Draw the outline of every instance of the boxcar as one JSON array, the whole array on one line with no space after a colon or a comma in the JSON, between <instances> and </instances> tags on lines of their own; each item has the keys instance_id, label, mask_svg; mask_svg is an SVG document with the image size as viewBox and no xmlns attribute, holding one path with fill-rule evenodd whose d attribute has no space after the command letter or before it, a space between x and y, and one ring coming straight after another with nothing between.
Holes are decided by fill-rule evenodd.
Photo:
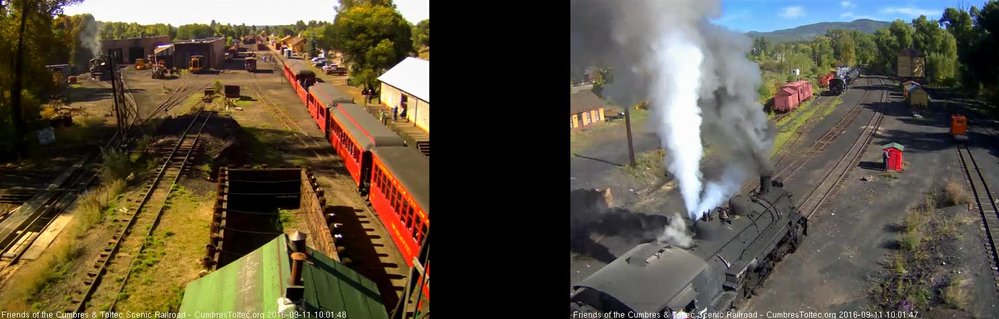
<instances>
[{"instance_id":1,"label":"boxcar","mask_svg":"<svg viewBox=\"0 0 999 319\"><path fill-rule=\"evenodd\" d=\"M799 103L797 90L793 87L788 86L784 86L777 93L774 98L774 110L778 112L788 112L796 108Z\"/></svg>"},{"instance_id":2,"label":"boxcar","mask_svg":"<svg viewBox=\"0 0 999 319\"><path fill-rule=\"evenodd\" d=\"M397 134L379 122L369 113L360 106L355 104L342 103L337 106L326 108L330 115L325 135L343 161L345 166L362 194L367 194L368 188L367 182L370 174L371 162L370 150L375 147L384 146L403 146L404 142Z\"/></svg>"}]
</instances>

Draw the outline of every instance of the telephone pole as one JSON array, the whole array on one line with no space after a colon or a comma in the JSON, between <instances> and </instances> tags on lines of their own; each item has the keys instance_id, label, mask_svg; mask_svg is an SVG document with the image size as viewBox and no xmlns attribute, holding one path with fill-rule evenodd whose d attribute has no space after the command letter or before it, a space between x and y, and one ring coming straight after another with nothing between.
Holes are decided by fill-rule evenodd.
<instances>
[{"instance_id":1,"label":"telephone pole","mask_svg":"<svg viewBox=\"0 0 999 319\"><path fill-rule=\"evenodd\" d=\"M630 107L625 107L625 122L626 126L628 147L629 153L630 165L635 167L636 163L634 152L632 137L632 133L630 119Z\"/></svg>"}]
</instances>

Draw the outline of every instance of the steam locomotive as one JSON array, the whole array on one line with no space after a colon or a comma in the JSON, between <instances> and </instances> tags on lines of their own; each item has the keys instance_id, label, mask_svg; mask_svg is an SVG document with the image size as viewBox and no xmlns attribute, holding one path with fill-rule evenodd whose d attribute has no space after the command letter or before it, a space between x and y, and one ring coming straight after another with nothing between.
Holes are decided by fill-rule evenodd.
<instances>
[{"instance_id":1,"label":"steam locomotive","mask_svg":"<svg viewBox=\"0 0 999 319\"><path fill-rule=\"evenodd\" d=\"M102 81L106 81L111 79L111 73L110 71L111 65L109 56L105 55L99 55L89 61L89 70L91 74L91 77Z\"/></svg>"},{"instance_id":2,"label":"steam locomotive","mask_svg":"<svg viewBox=\"0 0 999 319\"><path fill-rule=\"evenodd\" d=\"M846 91L849 85L851 85L859 76L859 69L852 67L841 67L837 69L835 77L829 81L830 91L835 95L839 95Z\"/></svg>"},{"instance_id":3,"label":"steam locomotive","mask_svg":"<svg viewBox=\"0 0 999 319\"><path fill-rule=\"evenodd\" d=\"M750 298L766 279L775 266L786 254L794 252L807 232L807 220L795 206L792 194L783 188L783 184L763 175L760 189L747 195L734 196L718 214L720 218L713 218L711 212L692 224L694 239L691 248L676 247L665 243L654 242L638 245L572 288L570 306L572 310L586 313L605 312L661 314L660 318L671 318L678 312L704 315L707 311L720 312L739 306L741 301Z\"/></svg>"}]
</instances>

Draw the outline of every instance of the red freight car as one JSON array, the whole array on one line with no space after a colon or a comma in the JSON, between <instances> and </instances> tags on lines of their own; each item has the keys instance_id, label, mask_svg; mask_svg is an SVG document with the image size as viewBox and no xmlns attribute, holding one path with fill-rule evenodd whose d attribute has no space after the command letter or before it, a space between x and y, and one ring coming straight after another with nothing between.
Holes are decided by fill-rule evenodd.
<instances>
[{"instance_id":1,"label":"red freight car","mask_svg":"<svg viewBox=\"0 0 999 319\"><path fill-rule=\"evenodd\" d=\"M820 76L819 79L819 86L823 88L828 87L830 83L829 82L835 75L836 74L831 72Z\"/></svg>"},{"instance_id":2,"label":"red freight car","mask_svg":"<svg viewBox=\"0 0 999 319\"><path fill-rule=\"evenodd\" d=\"M812 89L810 82L802 80L788 84L790 86L794 87L798 95L798 102L799 104L812 98L813 94Z\"/></svg>"},{"instance_id":3,"label":"red freight car","mask_svg":"<svg viewBox=\"0 0 999 319\"><path fill-rule=\"evenodd\" d=\"M798 93L796 88L788 86L783 86L777 93L774 98L774 110L778 112L788 112L796 108L799 102L798 99Z\"/></svg>"}]
</instances>

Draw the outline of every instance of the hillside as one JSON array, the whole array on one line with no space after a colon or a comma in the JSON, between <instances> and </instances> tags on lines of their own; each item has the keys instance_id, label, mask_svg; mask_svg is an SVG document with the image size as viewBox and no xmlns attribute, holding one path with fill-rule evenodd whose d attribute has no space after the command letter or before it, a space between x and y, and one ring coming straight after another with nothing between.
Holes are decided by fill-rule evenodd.
<instances>
[{"instance_id":1,"label":"hillside","mask_svg":"<svg viewBox=\"0 0 999 319\"><path fill-rule=\"evenodd\" d=\"M850 22L824 22L800 26L790 29L778 30L770 32L760 32L752 31L747 33L751 38L764 37L779 42L803 40L808 40L816 36L825 34L827 30L836 29L840 29L855 30L870 34L881 28L888 27L891 22L878 21L866 19L860 19Z\"/></svg>"}]
</instances>

